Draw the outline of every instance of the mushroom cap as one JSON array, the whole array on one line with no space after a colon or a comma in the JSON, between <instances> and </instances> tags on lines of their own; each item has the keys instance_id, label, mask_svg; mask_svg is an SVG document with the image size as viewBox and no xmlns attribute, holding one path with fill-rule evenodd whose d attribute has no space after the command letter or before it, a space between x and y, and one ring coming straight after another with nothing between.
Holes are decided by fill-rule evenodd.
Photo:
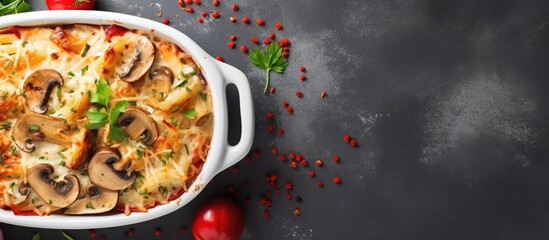
<instances>
[{"instance_id":1,"label":"mushroom cap","mask_svg":"<svg viewBox=\"0 0 549 240\"><path fill-rule=\"evenodd\" d=\"M100 187L93 184L87 185L87 193L86 197L78 199L74 203L70 205L64 213L73 215L88 214L94 214L106 212L112 210L116 205L118 201L119 196L118 191L113 191L106 189Z\"/></svg>"},{"instance_id":2,"label":"mushroom cap","mask_svg":"<svg viewBox=\"0 0 549 240\"><path fill-rule=\"evenodd\" d=\"M158 137L158 128L155 121L151 118L147 112L137 107L128 107L125 112L120 115L118 119L118 123L121 127L128 135L132 140L140 139L141 142L145 145L150 146L154 144Z\"/></svg>"},{"instance_id":3,"label":"mushroom cap","mask_svg":"<svg viewBox=\"0 0 549 240\"><path fill-rule=\"evenodd\" d=\"M88 174L90 181L96 185L109 190L116 191L123 189L133 184L136 178L135 172L128 172L127 169L117 170L113 167L113 164L121 160L121 155L118 149L109 147L102 147L97 149L88 165Z\"/></svg>"},{"instance_id":4,"label":"mushroom cap","mask_svg":"<svg viewBox=\"0 0 549 240\"><path fill-rule=\"evenodd\" d=\"M120 79L126 82L134 82L142 78L149 70L154 60L155 52L155 48L153 44L148 37L142 35L138 37L135 46L135 50L136 52L135 57L125 71L119 75Z\"/></svg>"},{"instance_id":5,"label":"mushroom cap","mask_svg":"<svg viewBox=\"0 0 549 240\"><path fill-rule=\"evenodd\" d=\"M69 130L70 126L64 124L62 119L30 112L27 112L18 119L14 125L13 130L13 136L16 146L24 152L32 152L35 148L33 141L44 141L54 143L68 148L73 144L70 138L62 132Z\"/></svg>"},{"instance_id":6,"label":"mushroom cap","mask_svg":"<svg viewBox=\"0 0 549 240\"><path fill-rule=\"evenodd\" d=\"M56 70L50 69L41 69L34 72L26 78L24 85L25 95L24 94L26 107L32 111L38 113L45 113L47 110L47 104L54 87L60 87L63 85L64 81L61 75Z\"/></svg>"},{"instance_id":7,"label":"mushroom cap","mask_svg":"<svg viewBox=\"0 0 549 240\"><path fill-rule=\"evenodd\" d=\"M77 198L79 194L79 180L75 175L69 174L64 177L64 181L57 182L49 177L53 172L53 167L48 164L39 164L32 167L28 170L27 177L28 183L35 193L47 204L52 207L64 208L73 203Z\"/></svg>"}]
</instances>

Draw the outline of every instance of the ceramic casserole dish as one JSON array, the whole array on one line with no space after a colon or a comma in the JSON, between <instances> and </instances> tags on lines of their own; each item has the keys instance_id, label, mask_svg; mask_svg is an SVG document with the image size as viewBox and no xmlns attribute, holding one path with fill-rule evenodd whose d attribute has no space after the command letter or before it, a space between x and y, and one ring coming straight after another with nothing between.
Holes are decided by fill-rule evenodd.
<instances>
[{"instance_id":1,"label":"ceramic casserole dish","mask_svg":"<svg viewBox=\"0 0 549 240\"><path fill-rule=\"evenodd\" d=\"M97 215L68 215L54 214L47 216L22 216L14 215L12 211L0 209L0 222L29 227L59 229L81 229L114 227L142 222L168 214L184 206L199 194L205 186L215 175L239 161L249 152L253 141L254 129L254 116L251 92L247 77L240 70L221 62L217 61L187 36L175 29L160 23L148 19L117 13L97 11L44 11L40 12L32 12L0 17L0 28L12 26L47 26L75 24L108 25L115 24L130 29L136 29L148 32L154 30L155 36L174 43L186 52L191 55L193 60L201 67L203 75L210 88L213 101L213 136L210 144L211 148L200 173L187 191L178 198L164 205L159 205L144 212L134 212L129 215L115 212ZM230 146L227 141L228 133L228 113L226 101L226 86L233 83L238 89L241 115L241 123L242 129L240 142L234 146Z\"/></svg>"}]
</instances>

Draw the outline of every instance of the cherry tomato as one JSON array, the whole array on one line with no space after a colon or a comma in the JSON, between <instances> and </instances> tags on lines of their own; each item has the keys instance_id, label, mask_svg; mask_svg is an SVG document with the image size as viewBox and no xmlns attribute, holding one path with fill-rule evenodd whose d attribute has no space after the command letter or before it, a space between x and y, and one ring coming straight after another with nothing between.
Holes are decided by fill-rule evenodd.
<instances>
[{"instance_id":1,"label":"cherry tomato","mask_svg":"<svg viewBox=\"0 0 549 240\"><path fill-rule=\"evenodd\" d=\"M94 9L95 4L96 0L46 0L46 4L49 10L90 10Z\"/></svg>"},{"instance_id":2,"label":"cherry tomato","mask_svg":"<svg viewBox=\"0 0 549 240\"><path fill-rule=\"evenodd\" d=\"M244 215L240 206L232 200L223 196L217 196L207 200L197 211L192 222L192 232L194 237L198 240L238 240L243 231L244 227Z\"/></svg>"}]
</instances>

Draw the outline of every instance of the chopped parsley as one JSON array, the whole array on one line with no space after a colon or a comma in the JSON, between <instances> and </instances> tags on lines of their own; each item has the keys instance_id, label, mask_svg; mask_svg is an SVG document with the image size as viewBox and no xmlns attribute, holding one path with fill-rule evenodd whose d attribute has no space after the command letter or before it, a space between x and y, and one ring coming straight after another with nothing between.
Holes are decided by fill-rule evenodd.
<instances>
[{"instance_id":1,"label":"chopped parsley","mask_svg":"<svg viewBox=\"0 0 549 240\"><path fill-rule=\"evenodd\" d=\"M81 54L81 57L85 57L87 54L90 48L90 45L88 44L87 43L84 47L84 48Z\"/></svg>"},{"instance_id":2,"label":"chopped parsley","mask_svg":"<svg viewBox=\"0 0 549 240\"><path fill-rule=\"evenodd\" d=\"M198 112L193 108L194 109L189 109L184 111L183 113L187 118L194 119L197 115L198 117Z\"/></svg>"},{"instance_id":3,"label":"chopped parsley","mask_svg":"<svg viewBox=\"0 0 549 240\"><path fill-rule=\"evenodd\" d=\"M29 130L34 131L40 131L40 127L37 125L29 125L28 128Z\"/></svg>"}]
</instances>

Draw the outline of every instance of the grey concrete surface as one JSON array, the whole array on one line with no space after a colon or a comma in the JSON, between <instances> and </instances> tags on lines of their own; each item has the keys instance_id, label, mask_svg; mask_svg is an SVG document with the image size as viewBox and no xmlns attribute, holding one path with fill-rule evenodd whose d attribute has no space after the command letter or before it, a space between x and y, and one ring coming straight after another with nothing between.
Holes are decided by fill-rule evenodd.
<instances>
[{"instance_id":1,"label":"grey concrete surface","mask_svg":"<svg viewBox=\"0 0 549 240\"><path fill-rule=\"evenodd\" d=\"M234 1L240 4L240 12L229 10L233 2L221 0L221 18L201 25L196 22L200 11L214 9L208 0L192 15L180 11L175 0L159 1L160 5L149 6L150 1L99 1L97 9L126 13L160 21L164 18L156 16L159 7L171 20L171 25L189 36L213 55L222 55L226 61L242 70L249 76L254 96L257 126L254 147L262 152L262 157L250 163L239 163L239 174L227 169L190 204L167 216L131 226L97 230L99 236L103 234L109 239L124 239L124 232L133 226L137 233L131 239L191 239L190 225L194 211L209 196L225 193L228 185L233 185L241 192L236 198L244 207L247 223L242 239L549 239L549 192L548 109L545 105L549 100L549 1L492 0L480 1L427 0L405 1L401 0L301 1L277 0L272 1L250 0ZM264 38L272 31L291 40L290 65L283 75L273 74L272 85L277 88L276 94L262 95L264 73L252 66L243 53L225 47L230 35L236 35L238 44L252 45L248 40L253 36ZM296 187L292 194L303 197L303 204L285 200L283 194L274 194L270 219L264 219L258 197L269 189L262 178L268 172L278 172L281 185L290 179ZM318 177L311 179L307 174L308 169L292 169L269 153L274 145L284 154L292 150L303 154L311 165L315 159L324 159L325 166L319 169L313 165ZM41 231L43 239L62 239L60 231L34 229L1 224L7 239L30 239L33 232ZM266 18L267 25L261 28L254 25L232 24L227 20L230 15ZM270 121L285 129L286 134L281 138L266 131ZM358 139L359 147L354 150L341 140L346 133ZM88 239L87 230L66 231L78 239ZM298 78L300 65L307 66L307 81L301 82ZM296 110L291 116L280 105L286 99ZM35 10L46 8L43 1L31 0ZM152 234L156 227L164 228L164 236L157 238ZM278 20L284 24L284 31L274 31L273 26ZM276 117L273 122L265 118L266 111L273 111ZM336 174L344 181L338 187L331 181ZM342 156L341 164L335 164L331 159L334 154ZM247 194L254 198L251 205L244 204L243 199ZM300 100L293 95L296 90L302 90L305 96ZM322 190L315 186L317 180L324 180L325 186ZM291 213L298 206L302 213L298 218ZM240 187L244 179L250 182L248 189ZM184 235L178 231L182 225L189 229ZM327 99L319 98L320 91L327 91Z\"/></svg>"}]
</instances>

